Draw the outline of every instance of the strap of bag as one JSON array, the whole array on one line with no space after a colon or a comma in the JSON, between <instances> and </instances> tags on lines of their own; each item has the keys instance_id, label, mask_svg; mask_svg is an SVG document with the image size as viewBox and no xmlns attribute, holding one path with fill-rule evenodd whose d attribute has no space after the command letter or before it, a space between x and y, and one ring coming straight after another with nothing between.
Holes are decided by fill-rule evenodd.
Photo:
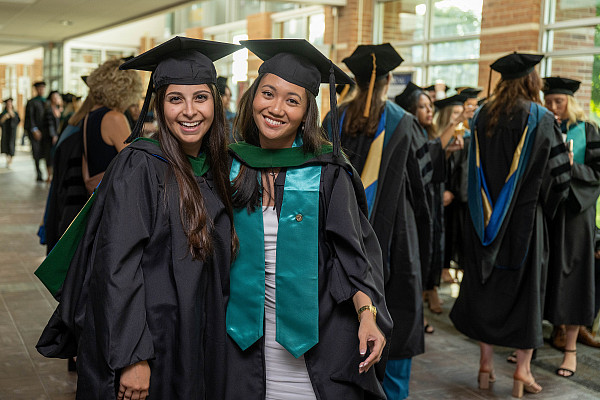
<instances>
[{"instance_id":1,"label":"strap of bag","mask_svg":"<svg viewBox=\"0 0 600 400\"><path fill-rule=\"evenodd\" d=\"M84 152L83 157L83 164L85 170L82 172L87 175L87 179L89 179L90 175L89 174L89 170L87 160L87 124L89 113L85 116L83 123L83 148Z\"/></svg>"}]
</instances>

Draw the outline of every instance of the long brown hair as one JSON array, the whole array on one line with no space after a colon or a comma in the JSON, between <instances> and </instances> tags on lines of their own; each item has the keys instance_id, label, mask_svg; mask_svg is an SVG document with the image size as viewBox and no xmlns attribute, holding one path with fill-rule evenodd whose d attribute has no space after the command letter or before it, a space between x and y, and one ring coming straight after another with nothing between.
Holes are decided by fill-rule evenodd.
<instances>
[{"instance_id":1,"label":"long brown hair","mask_svg":"<svg viewBox=\"0 0 600 400\"><path fill-rule=\"evenodd\" d=\"M518 108L526 107L527 101L530 101L541 104L540 93L543 87L543 83L537 72L534 70L529 74L521 78L506 80L501 78L498 83L491 98L486 107L488 117L487 134L492 136L494 127L496 126L502 116L506 116L510 119Z\"/></svg>"},{"instance_id":2,"label":"long brown hair","mask_svg":"<svg viewBox=\"0 0 600 400\"><path fill-rule=\"evenodd\" d=\"M234 121L234 131L240 135L245 142L260 147L259 130L254 120L253 113L253 102L264 74L260 74L250 87L242 96L239 103L238 112ZM303 143L302 147L304 151L318 153L322 145L328 142L326 133L320 123L319 113L315 96L305 89L308 104L304 121L299 128L303 138ZM245 207L252 212L260 203L261 188L259 186L255 171L242 165L238 176L233 182L233 206L237 208Z\"/></svg>"},{"instance_id":3,"label":"long brown hair","mask_svg":"<svg viewBox=\"0 0 600 400\"><path fill-rule=\"evenodd\" d=\"M212 238L213 221L208 218L204 200L187 156L178 140L168 128L164 112L164 102L168 86L158 88L154 106L158 127L158 140L177 182L179 190L179 203L180 215L184 231L188 239L189 249L194 259L205 261L210 257L214 248ZM231 200L231 189L229 184L227 150L227 131L221 98L215 84L208 84L214 101L214 119L212 125L202 140L201 150L205 153L210 164L213 180L218 196L224 204L226 211L230 218L232 236L231 251L232 257L237 252L238 242L233 226L233 210Z\"/></svg>"},{"instance_id":4,"label":"long brown hair","mask_svg":"<svg viewBox=\"0 0 600 400\"><path fill-rule=\"evenodd\" d=\"M346 109L346 114L342 130L346 135L355 136L359 134L365 134L369 136L374 136L378 127L379 121L385 105L384 92L388 83L387 78L387 74L385 76L375 81L371 100L369 117L364 117L363 114L369 86L369 82L357 81L357 86L356 93Z\"/></svg>"}]
</instances>

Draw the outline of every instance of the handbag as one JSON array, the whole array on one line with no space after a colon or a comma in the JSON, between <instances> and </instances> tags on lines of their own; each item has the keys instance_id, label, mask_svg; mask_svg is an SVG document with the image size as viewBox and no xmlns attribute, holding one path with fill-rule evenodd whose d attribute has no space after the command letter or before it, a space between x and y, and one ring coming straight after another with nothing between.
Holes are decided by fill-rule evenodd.
<instances>
[{"instance_id":1,"label":"handbag","mask_svg":"<svg viewBox=\"0 0 600 400\"><path fill-rule=\"evenodd\" d=\"M83 144L82 167L82 174L86 189L89 195L91 195L99 184L103 178L104 172L99 173L94 175L95 176L90 176L89 171L87 160L87 137L86 133L87 129L87 122L89 114L84 118L83 129Z\"/></svg>"}]
</instances>

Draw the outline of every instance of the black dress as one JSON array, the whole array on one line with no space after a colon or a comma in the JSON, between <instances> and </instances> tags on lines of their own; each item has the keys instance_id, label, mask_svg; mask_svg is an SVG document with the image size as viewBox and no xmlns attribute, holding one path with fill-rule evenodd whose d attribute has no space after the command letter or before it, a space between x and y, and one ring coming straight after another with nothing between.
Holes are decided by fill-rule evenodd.
<instances>
[{"instance_id":1,"label":"black dress","mask_svg":"<svg viewBox=\"0 0 600 400\"><path fill-rule=\"evenodd\" d=\"M1 132L1 140L0 151L2 154L6 154L12 157L15 155L15 146L17 130L17 127L20 121L20 117L16 111L12 111L14 112L14 117L9 118L4 121L0 126ZM5 110L0 115L0 119L1 119L8 114Z\"/></svg>"},{"instance_id":2,"label":"black dress","mask_svg":"<svg viewBox=\"0 0 600 400\"><path fill-rule=\"evenodd\" d=\"M433 170L426 137L414 117L392 102L386 102L386 137L390 135L389 141L384 147L379 173L377 191L370 219L384 254L385 289L387 306L395 323L390 344L390 359L400 359L413 357L424 352L422 285L422 269L427 270L431 254L431 240L432 222L428 206L427 185L431 179ZM373 138L366 135L350 136L342 133L341 143L352 164L361 174ZM330 131L328 117L324 124Z\"/></svg>"},{"instance_id":3,"label":"black dress","mask_svg":"<svg viewBox=\"0 0 600 400\"><path fill-rule=\"evenodd\" d=\"M349 164L332 160L331 154L323 154L316 163L322 164L319 197L318 276L319 342L304 354L307 370L317 399L386 399L374 368L363 374L358 374L358 364L365 358L360 356L358 349L359 343L357 335L359 325L352 299L358 290L368 295L378 310L376 323L388 340L391 332L392 322L386 307L383 292L383 274L381 260L381 251L375 235L367 219L362 185ZM244 351L228 335L228 375L232 380L223 399L261 400L265 398L264 336ZM275 203L279 216L283 200L286 171L282 168L275 182ZM233 154L242 163L246 161Z\"/></svg>"},{"instance_id":4,"label":"black dress","mask_svg":"<svg viewBox=\"0 0 600 400\"><path fill-rule=\"evenodd\" d=\"M595 317L594 308L595 291L594 278L594 265L596 200L600 194L600 136L596 127L585 122L585 163L573 162L571 181L568 199L560 207L555 219L549 228L551 241L550 259L544 318L554 324L583 325L591 325Z\"/></svg>"},{"instance_id":5,"label":"black dress","mask_svg":"<svg viewBox=\"0 0 600 400\"><path fill-rule=\"evenodd\" d=\"M491 136L487 135L487 105L482 109L476 121L472 141L469 168L469 196L480 196L474 184L476 145L479 141L480 159L490 196L495 205L508 174L515 150L523 134L531 110L537 110L538 122L529 132L533 141L528 161L523 166L523 175L518 180L504 219L494 240L489 245L483 245L473 221L481 210L474 209L470 203L465 235L466 247L464 266L465 271L459 295L450 314L451 319L458 330L473 339L490 344L525 349L543 346L542 331L543 303L549 250L548 221L552 219L560 202L566 198L570 176L568 156L560 131L552 113L540 106L526 104L503 116Z\"/></svg>"},{"instance_id":6,"label":"black dress","mask_svg":"<svg viewBox=\"0 0 600 400\"><path fill-rule=\"evenodd\" d=\"M225 354L225 305L228 293L231 235L230 221L220 200L213 191L210 173L197 178L209 218L213 223L214 254L206 263L192 259L181 223L178 186L159 147L146 141L138 141L125 148L109 167L97 191L84 236L72 261L60 295L60 303L38 343L38 349L43 355L63 358L77 355L78 376L77 399L115 399L122 368L147 359L151 369L149 396L155 399L222 399L225 382L224 368Z\"/></svg>"}]
</instances>

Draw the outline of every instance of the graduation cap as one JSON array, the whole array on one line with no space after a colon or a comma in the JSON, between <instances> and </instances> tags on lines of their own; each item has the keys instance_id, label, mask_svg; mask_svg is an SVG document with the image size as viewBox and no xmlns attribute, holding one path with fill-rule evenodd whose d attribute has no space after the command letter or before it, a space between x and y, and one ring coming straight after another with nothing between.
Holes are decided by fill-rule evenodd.
<instances>
[{"instance_id":1,"label":"graduation cap","mask_svg":"<svg viewBox=\"0 0 600 400\"><path fill-rule=\"evenodd\" d=\"M543 91L545 95L554 94L565 94L573 96L574 94L579 88L581 81L571 79L567 78L557 77L547 77L543 79L545 84Z\"/></svg>"},{"instance_id":2,"label":"graduation cap","mask_svg":"<svg viewBox=\"0 0 600 400\"><path fill-rule=\"evenodd\" d=\"M225 77L220 76L218 77L217 78L216 85L219 92L222 96L225 92L226 87L227 89L227 78Z\"/></svg>"},{"instance_id":3,"label":"graduation cap","mask_svg":"<svg viewBox=\"0 0 600 400\"><path fill-rule=\"evenodd\" d=\"M353 83L352 79L316 48L304 39L266 39L264 40L245 40L240 43L265 62L259 67L259 74L271 73L291 83L304 88L317 97L319 90L320 83L329 83L330 107L332 115L332 136L334 155L339 155L339 137L335 83Z\"/></svg>"},{"instance_id":4,"label":"graduation cap","mask_svg":"<svg viewBox=\"0 0 600 400\"><path fill-rule=\"evenodd\" d=\"M502 79L515 79L526 76L531 73L536 65L540 62L544 55L519 53L515 52L514 53L504 56L495 61L490 66L491 69L501 73Z\"/></svg>"},{"instance_id":5,"label":"graduation cap","mask_svg":"<svg viewBox=\"0 0 600 400\"><path fill-rule=\"evenodd\" d=\"M343 59L342 62L346 64L357 80L365 82L369 80L369 86L363 115L366 119L369 115L373 88L376 80L386 75L400 65L404 60L389 43L377 45L359 45L350 56Z\"/></svg>"},{"instance_id":6,"label":"graduation cap","mask_svg":"<svg viewBox=\"0 0 600 400\"><path fill-rule=\"evenodd\" d=\"M468 98L477 98L480 93L482 92L482 89L470 87L458 87L456 88L457 94L465 95Z\"/></svg>"},{"instance_id":7,"label":"graduation cap","mask_svg":"<svg viewBox=\"0 0 600 400\"><path fill-rule=\"evenodd\" d=\"M84 75L86 76L82 76L80 77L85 84L87 85L87 80L89 76L90 75Z\"/></svg>"},{"instance_id":8,"label":"graduation cap","mask_svg":"<svg viewBox=\"0 0 600 400\"><path fill-rule=\"evenodd\" d=\"M396 96L394 100L396 104L400 105L402 108L406 109L410 108L409 100L416 91L423 92L423 89L412 82L408 82L408 83L403 92Z\"/></svg>"},{"instance_id":9,"label":"graduation cap","mask_svg":"<svg viewBox=\"0 0 600 400\"><path fill-rule=\"evenodd\" d=\"M2 101L5 103L8 103L9 101L13 101L13 99L14 98L10 97Z\"/></svg>"},{"instance_id":10,"label":"graduation cap","mask_svg":"<svg viewBox=\"0 0 600 400\"><path fill-rule=\"evenodd\" d=\"M355 84L337 84L336 87L336 92L339 96L338 102L342 102L344 99L350 92L354 88Z\"/></svg>"},{"instance_id":11,"label":"graduation cap","mask_svg":"<svg viewBox=\"0 0 600 400\"><path fill-rule=\"evenodd\" d=\"M433 84L423 88L424 91L435 91L435 84ZM450 88L445 83L444 86L444 92L447 92Z\"/></svg>"},{"instance_id":12,"label":"graduation cap","mask_svg":"<svg viewBox=\"0 0 600 400\"><path fill-rule=\"evenodd\" d=\"M447 107L451 106L460 105L464 105L464 102L469 98L465 95L461 94L456 94L454 95L440 100L434 101L434 105L440 110Z\"/></svg>"},{"instance_id":13,"label":"graduation cap","mask_svg":"<svg viewBox=\"0 0 600 400\"><path fill-rule=\"evenodd\" d=\"M154 48L121 64L119 68L122 70L133 69L147 71L152 71L151 77L140 116L130 136L126 142L130 142L141 133L144 119L147 114L152 95L152 91L169 84L188 85L217 84L217 75L213 62L238 50L242 47L234 44L176 36Z\"/></svg>"}]
</instances>

